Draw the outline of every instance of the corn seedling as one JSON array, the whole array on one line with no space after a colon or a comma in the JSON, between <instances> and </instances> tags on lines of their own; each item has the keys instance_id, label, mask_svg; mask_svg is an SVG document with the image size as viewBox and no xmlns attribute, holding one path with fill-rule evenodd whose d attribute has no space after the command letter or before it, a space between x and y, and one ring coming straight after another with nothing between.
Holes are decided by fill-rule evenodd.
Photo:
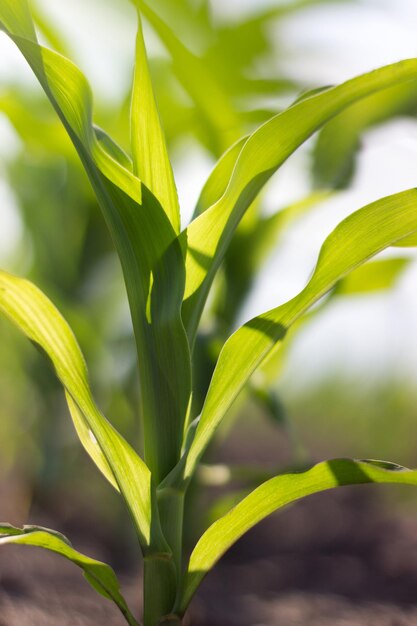
<instances>
[{"instance_id":1,"label":"corn seedling","mask_svg":"<svg viewBox=\"0 0 417 626\"><path fill-rule=\"evenodd\" d=\"M27 270L29 249L30 279L41 284L64 313L74 323L88 361L94 364L103 348L97 335L105 333L108 350L115 356L129 344L129 365L113 373L115 378L103 377L105 390L97 389L115 415L116 424L128 424L128 433L137 431L134 414L137 401L136 365L130 327L113 323L124 297L117 270L117 261L96 204L94 195L63 127L52 108L46 110L42 92L14 87L1 89L0 111L7 116L21 142L20 150L7 160L7 176L18 204L24 230L24 244L14 252L12 265L19 272L22 265ZM151 59L151 71L167 142L170 147L191 136L216 158L229 141L238 139L256 125L277 113L276 107L257 106L253 100L302 91L303 87L288 76L258 79L249 70L261 60L265 65L274 55L269 30L290 13L318 3L324 0L299 0L267 9L257 7L250 15L230 21L211 18L209 1L179 0L174 4L159 0L156 4L164 20L153 20L153 28L170 55ZM56 411L58 383L50 377L29 345L17 345L9 336L5 325L2 338L4 362L25 362L25 369L7 368L2 379L3 408L2 413L4 447L8 452L0 457L3 472L18 458L34 459L24 471L30 473L30 484L41 492L59 483L68 468L59 436L60 419L55 427L42 417ZM262 217L261 202L257 202L236 233L224 259L221 280L217 280L217 292L206 315L210 317L210 330L205 329L197 335L193 367L194 389L194 412L201 408L216 361L218 348L236 326L239 315L258 268L285 228L303 210L314 207L313 201L322 194L313 194L312 198L266 218ZM94 108L103 126L127 145L129 95L120 102ZM69 44L50 19L32 1L31 10L39 35L58 52L70 57ZM206 102L201 96L201 75L207 76L217 98L229 112L226 116L204 106ZM179 35L204 43L194 57L178 40ZM259 402L270 393L258 380L256 394L248 387L252 400ZM272 404L263 402L263 406L279 427L283 426ZM47 450L47 454L21 453L25 447ZM24 429L27 422L33 423L29 438ZM94 298L88 288L94 275ZM24 388L30 389L31 401L27 403ZM18 377L22 393L14 392ZM76 452L71 445L71 459ZM276 48L278 34L273 39Z\"/></svg>"},{"instance_id":2,"label":"corn seedling","mask_svg":"<svg viewBox=\"0 0 417 626\"><path fill-rule=\"evenodd\" d=\"M388 246L417 245L417 191L412 189L381 199L351 214L324 240L314 273L303 290L288 302L250 320L224 341L201 411L196 412L192 400L195 339L210 289L238 226L268 180L306 139L344 109L375 93L417 79L417 60L411 59L375 70L334 87L308 93L232 146L217 163L203 190L192 222L181 231L179 206L174 178L153 93L142 32L141 15L158 24L172 45L172 34L144 0L135 0L138 17L135 68L131 102L131 155L126 155L113 139L93 124L92 94L83 74L69 59L39 44L27 0L0 0L0 28L12 39L33 71L74 144L97 197L121 263L131 314L137 350L144 454L143 459L102 414L90 390L86 365L72 330L50 300L32 283L5 272L0 272L0 307L3 314L48 355L64 388L71 417L82 445L109 483L120 493L134 526L144 559L144 626L180 623L200 583L223 554L249 529L279 508L308 495L343 485L374 483L417 484L417 472L386 462L337 459L319 463L304 471L280 474L265 481L205 530L189 556L183 553L183 515L185 495L205 451L229 409L252 376L307 311L346 276ZM0 543L37 546L58 553L76 564L96 591L115 602L129 625L139 624L121 594L113 569L76 551L62 534L39 527L18 528L5 524L0 526ZM207 82L200 94L214 113L222 110ZM175 53L184 59L184 50L175 38Z\"/></svg>"}]
</instances>

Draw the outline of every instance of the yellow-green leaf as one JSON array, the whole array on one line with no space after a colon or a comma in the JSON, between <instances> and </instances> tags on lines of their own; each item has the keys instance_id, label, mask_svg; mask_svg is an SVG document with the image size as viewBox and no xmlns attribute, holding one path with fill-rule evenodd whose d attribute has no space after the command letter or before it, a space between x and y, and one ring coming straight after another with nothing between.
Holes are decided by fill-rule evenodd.
<instances>
[{"instance_id":1,"label":"yellow-green leaf","mask_svg":"<svg viewBox=\"0 0 417 626\"><path fill-rule=\"evenodd\" d=\"M183 307L183 316L189 337L193 339L211 285L217 270L223 259L233 235L244 214L264 185L290 155L310 136L335 115L362 98L396 84L417 78L417 60L411 59L387 66L355 78L340 85L302 99L258 128L244 144L224 193L213 206L197 217L189 226L184 237L187 247L185 301Z\"/></svg>"},{"instance_id":2,"label":"yellow-green leaf","mask_svg":"<svg viewBox=\"0 0 417 626\"><path fill-rule=\"evenodd\" d=\"M118 607L130 626L140 626L129 609L120 591L118 580L112 568L106 564L86 556L73 548L67 538L59 533L42 527L32 526L25 526L21 529L5 524L0 524L0 546L11 544L25 545L42 548L60 555L72 562L83 570L86 579L96 591L106 598L112 600Z\"/></svg>"},{"instance_id":3,"label":"yellow-green leaf","mask_svg":"<svg viewBox=\"0 0 417 626\"><path fill-rule=\"evenodd\" d=\"M199 424L185 464L185 479L191 475L197 462L225 414L252 374L268 355L278 342L282 341L288 329L316 302L342 278L354 269L385 248L417 231L417 189L412 189L379 200L355 212L340 223L323 244L315 271L305 288L296 296L286 303L250 320L227 340L220 354L202 412Z\"/></svg>"},{"instance_id":4,"label":"yellow-green leaf","mask_svg":"<svg viewBox=\"0 0 417 626\"><path fill-rule=\"evenodd\" d=\"M46 296L34 285L28 281L0 271L0 312L10 319L29 339L39 345L52 361L57 375L66 390L70 408L78 434L84 447L110 482L117 485L126 502L144 550L156 539L153 535L151 517L153 496L150 471L140 457L105 418L98 409L92 396L88 381L87 370L83 356L74 335L66 322ZM160 546L165 545L161 537L159 541Z\"/></svg>"},{"instance_id":5,"label":"yellow-green leaf","mask_svg":"<svg viewBox=\"0 0 417 626\"><path fill-rule=\"evenodd\" d=\"M212 130L213 141L215 141L214 150L222 152L241 136L240 121L227 95L223 90L208 66L197 56L190 51L178 38L173 30L160 17L149 3L142 0L133 0L159 37L171 56L173 64L173 70L181 84L191 97L209 126Z\"/></svg>"},{"instance_id":6,"label":"yellow-green leaf","mask_svg":"<svg viewBox=\"0 0 417 626\"><path fill-rule=\"evenodd\" d=\"M165 210L176 233L180 231L180 217L177 193L173 174L154 96L147 60L140 15L138 10L138 25L134 79L131 104L131 140L134 164L134 172L151 191Z\"/></svg>"},{"instance_id":7,"label":"yellow-green leaf","mask_svg":"<svg viewBox=\"0 0 417 626\"><path fill-rule=\"evenodd\" d=\"M275 511L295 501L312 494L345 485L372 483L388 483L417 485L417 470L410 470L392 463L377 461L358 461L347 459L336 459L317 464L307 471L279 475L265 482L246 497L221 518L212 524L199 540L191 555L183 593L177 609L180 614L184 612L201 581L224 553L247 531Z\"/></svg>"},{"instance_id":8,"label":"yellow-green leaf","mask_svg":"<svg viewBox=\"0 0 417 626\"><path fill-rule=\"evenodd\" d=\"M92 120L92 97L88 83L78 68L68 59L38 44L30 18L27 0L5 0L0 3L0 26L12 39L25 57L59 116L76 148L94 189L120 258L128 295L140 364L139 374L141 387L140 396L144 427L145 458L157 483L174 467L180 456L183 428L191 391L190 357L187 337L182 323L181 312L185 278L183 253L175 230L157 199L126 166L125 159L114 157L122 154L111 139L104 140L104 130L97 133Z\"/></svg>"}]
</instances>

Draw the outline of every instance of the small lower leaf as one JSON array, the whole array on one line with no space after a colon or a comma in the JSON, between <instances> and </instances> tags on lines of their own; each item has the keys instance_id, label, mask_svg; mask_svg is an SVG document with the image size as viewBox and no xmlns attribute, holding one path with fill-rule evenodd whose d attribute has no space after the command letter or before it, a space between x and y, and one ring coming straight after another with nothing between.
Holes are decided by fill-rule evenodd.
<instances>
[{"instance_id":1,"label":"small lower leaf","mask_svg":"<svg viewBox=\"0 0 417 626\"><path fill-rule=\"evenodd\" d=\"M138 623L131 613L120 591L118 580L112 568L106 564L86 556L75 550L64 536L57 532L42 527L32 526L25 526L21 529L5 524L0 524L0 545L13 544L27 545L42 548L58 554L69 560L82 569L87 580L94 589L103 596L115 602L130 626L138 626Z\"/></svg>"}]
</instances>

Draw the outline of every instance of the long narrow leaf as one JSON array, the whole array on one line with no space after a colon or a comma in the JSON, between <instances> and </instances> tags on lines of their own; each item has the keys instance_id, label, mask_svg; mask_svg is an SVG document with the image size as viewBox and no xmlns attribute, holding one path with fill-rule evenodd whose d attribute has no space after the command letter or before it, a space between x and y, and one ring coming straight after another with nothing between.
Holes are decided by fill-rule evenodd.
<instances>
[{"instance_id":1,"label":"long narrow leaf","mask_svg":"<svg viewBox=\"0 0 417 626\"><path fill-rule=\"evenodd\" d=\"M180 231L180 217L177 193L171 165L168 156L165 140L156 105L149 73L140 15L138 10L138 26L134 80L131 105L131 139L135 173L152 192L165 210L176 233Z\"/></svg>"},{"instance_id":2,"label":"long narrow leaf","mask_svg":"<svg viewBox=\"0 0 417 626\"><path fill-rule=\"evenodd\" d=\"M145 459L158 483L177 462L180 455L183 426L190 396L190 358L187 338L181 319L181 307L185 282L183 253L177 235L160 204L150 191L126 168L111 153L102 147L111 143L103 141L103 130L99 142L92 121L92 97L85 78L76 66L62 56L38 45L34 34L26 0L3 0L0 4L0 26L13 40L24 55L58 114L77 150L92 183L122 264L133 321L140 364L141 401L144 424Z\"/></svg>"},{"instance_id":3,"label":"long narrow leaf","mask_svg":"<svg viewBox=\"0 0 417 626\"><path fill-rule=\"evenodd\" d=\"M255 131L246 142L238 158L225 193L218 201L190 224L184 237L187 243L185 302L183 308L183 316L189 337L193 339L208 293L216 272L223 259L234 232L246 211L263 186L288 157L310 136L336 114L355 102L375 92L417 77L417 60L411 59L376 70L348 81L341 85L303 99L267 122Z\"/></svg>"},{"instance_id":4,"label":"long narrow leaf","mask_svg":"<svg viewBox=\"0 0 417 626\"><path fill-rule=\"evenodd\" d=\"M413 260L412 257L402 258L393 258L372 260L358 267L338 281L329 296L332 300L349 296L375 294L394 288L396 284ZM329 303L328 298L316 306L292 325L283 344L276 344L275 348L269 354L261 366L262 376L261 375L262 384L267 387L274 384L277 379L291 347L292 343L302 329L319 315L325 306Z\"/></svg>"},{"instance_id":5,"label":"long narrow leaf","mask_svg":"<svg viewBox=\"0 0 417 626\"><path fill-rule=\"evenodd\" d=\"M377 201L357 211L341 222L323 244L315 271L307 286L295 297L286 303L249 321L229 338L220 354L203 409L201 417L185 466L185 478L189 477L215 430L233 401L255 370L270 352L284 337L291 325L345 275L385 248L417 231L417 191L413 189Z\"/></svg>"},{"instance_id":6,"label":"long narrow leaf","mask_svg":"<svg viewBox=\"0 0 417 626\"><path fill-rule=\"evenodd\" d=\"M177 609L179 613L183 613L203 578L225 552L247 531L275 511L295 501L312 494L345 485L372 483L389 483L417 485L417 470L410 470L391 463L374 461L358 461L346 459L336 459L317 464L307 471L298 473L282 474L265 482L240 502L229 512L209 527L199 540L191 555L185 587L181 600Z\"/></svg>"},{"instance_id":7,"label":"long narrow leaf","mask_svg":"<svg viewBox=\"0 0 417 626\"><path fill-rule=\"evenodd\" d=\"M130 626L140 626L129 609L124 598L121 594L118 581L112 568L106 564L86 556L73 548L66 537L56 532L42 527L26 526L21 529L5 524L0 524L0 546L11 544L25 545L42 548L60 555L69 560L83 570L86 579L96 591L106 598L112 600L118 607Z\"/></svg>"},{"instance_id":8,"label":"long narrow leaf","mask_svg":"<svg viewBox=\"0 0 417 626\"><path fill-rule=\"evenodd\" d=\"M117 485L125 500L139 535L144 551L150 545L151 540L164 546L162 538L156 539L151 524L152 496L151 475L149 469L138 455L104 417L96 406L89 387L86 367L83 356L71 329L53 305L42 292L30 282L0 271L0 312L10 319L29 339L39 345L51 359L57 374L67 393L70 408L78 434L84 447L110 482Z\"/></svg>"}]
</instances>

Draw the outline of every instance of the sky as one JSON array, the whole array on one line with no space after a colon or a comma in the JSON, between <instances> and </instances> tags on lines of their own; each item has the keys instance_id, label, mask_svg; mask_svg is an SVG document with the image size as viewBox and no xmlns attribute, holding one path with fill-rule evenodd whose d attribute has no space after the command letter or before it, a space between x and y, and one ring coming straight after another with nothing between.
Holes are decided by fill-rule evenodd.
<instances>
[{"instance_id":1,"label":"sky","mask_svg":"<svg viewBox=\"0 0 417 626\"><path fill-rule=\"evenodd\" d=\"M372 369L378 375L390 375L417 382L417 264L413 263L392 292L337 303L305 330L295 345L283 380L302 380L298 384L315 384L331 371L354 372L364 376ZM357 74L403 58L417 56L417 2L413 0L352 0L311 8L288 18L280 26L280 40L285 50L285 69L307 83L324 85L337 83ZM316 211L290 229L281 246L267 262L242 314L242 321L288 300L303 287L314 266L320 245L324 238L344 216L379 197L416 186L417 174L417 120L397 119L367 133L364 138L357 171L351 189L326 202ZM132 63L135 25L131 8L121 10L120 3L111 3L104 0L42 0L41 5L52 16L77 51L74 59L84 70L99 98L117 99L129 83ZM180 197L185 215L190 214L199 190L212 165L211 160L203 150L188 146L176 155L176 174ZM268 206L275 208L302 197L309 185L306 169L309 143L285 164L269 189ZM0 176L0 260L4 264L21 234L18 216L12 193ZM0 38L0 83L10 80L33 82L21 59L5 36ZM212 0L213 11L232 17L236 12L251 11L256 7L278 4L275 0ZM0 161L20 146L6 121L0 117ZM150 46L158 46L156 40L150 39ZM277 64L277 74L283 70Z\"/></svg>"}]
</instances>

